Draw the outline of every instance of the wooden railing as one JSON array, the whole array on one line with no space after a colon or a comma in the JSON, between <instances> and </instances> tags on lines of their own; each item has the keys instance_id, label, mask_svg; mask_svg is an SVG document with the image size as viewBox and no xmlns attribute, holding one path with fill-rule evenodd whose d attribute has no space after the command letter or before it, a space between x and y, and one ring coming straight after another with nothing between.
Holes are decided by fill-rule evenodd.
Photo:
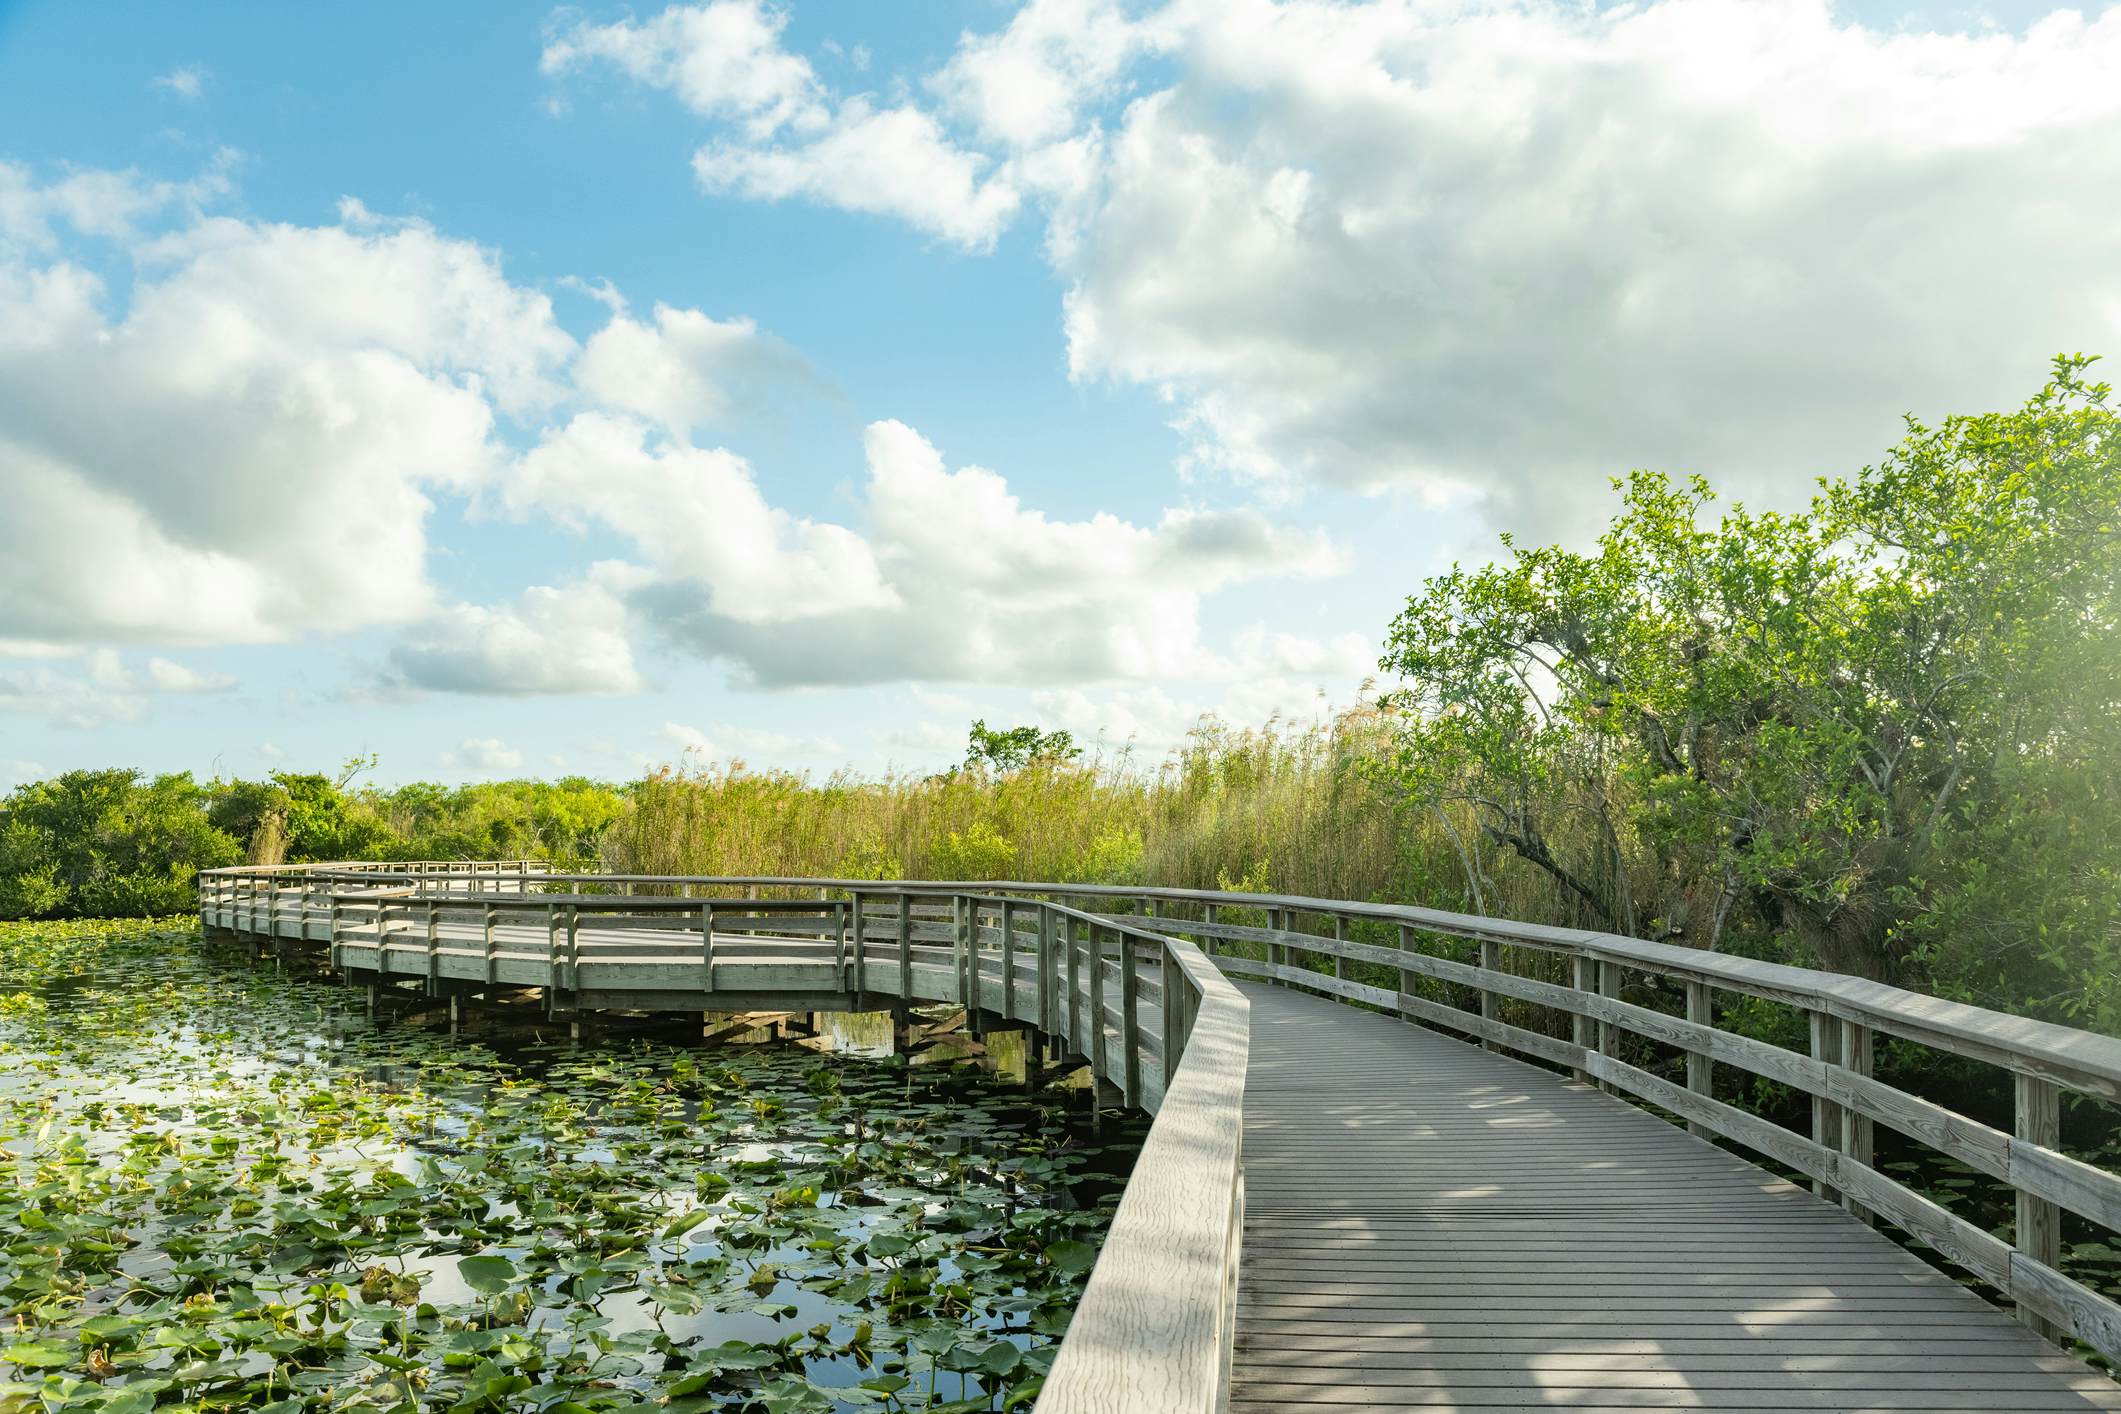
<instances>
[{"instance_id":1,"label":"wooden railing","mask_svg":"<svg viewBox=\"0 0 2121 1414\"><path fill-rule=\"evenodd\" d=\"M955 998L1022 1017L1076 1045L1132 1102L1163 1109L1126 1204L1084 1309L1111 1323L1117 1351L1135 1350L1124 1329L1164 1285L1139 1241L1186 1252L1204 1273L1216 1252L1234 1272L1236 1233L1211 1241L1196 1213L1194 1244L1177 1247L1159 1229L1161 1200L1151 1182L1163 1163L1202 1156L1235 1169L1238 1155L1211 1148L1194 1122L1225 1121L1234 1147L1244 1049L1240 994L1207 984L1217 970L1298 987L1463 1034L1488 1046L1564 1069L1804 1174L1822 1196L1914 1235L2016 1304L2022 1319L2047 1336L2072 1336L2121 1363L2121 1307L2061 1271L2062 1214L2071 1212L2106 1233L2121 1230L2121 1177L2062 1152L2062 1096L2121 1100L2121 1040L1951 1002L1862 979L1606 934L1409 907L1279 895L1029 882L933 882L558 874L522 881L526 889L595 888L635 900L710 890L846 901L855 944L848 957L853 991L924 997L930 947L954 948ZM2009 1132L1873 1076L1876 1037L1896 1037L2008 1072L2016 1101ZM2015 1193L2015 1222L2009 1240L1919 1193L1874 1164L1875 1125L1989 1176ZM274 872L269 879L202 876L202 899L293 890L305 900L378 888L452 891L472 878L443 868L410 880L389 867ZM1810 1132L1796 1131L1717 1098L1719 1067L1773 1081L1809 1098ZM1810 1044L1800 1052L1717 1024L1740 997L1794 1008ZM1161 1057L1183 1053L1162 1036L1162 995L1190 998L1183 1036L1203 1038L1165 1086ZM1071 957L1065 995L1105 1020L1096 1039L1050 1006ZM1072 1336L1055 1371L1104 1389L1079 1369ZM1017 949L1031 954L1047 992L1021 981ZM1210 1329L1198 1291L1186 1303L1188 1330ZM1116 1015L1109 996L1089 995L1109 979L1121 993ZM1234 1093L1212 1077L1233 1065L1239 1077ZM1159 1035L1136 1034L1143 1015L1155 1015ZM1170 1369L1200 1360L1170 1352ZM1093 1398L1084 1407L1126 1406Z\"/></svg>"}]
</instances>

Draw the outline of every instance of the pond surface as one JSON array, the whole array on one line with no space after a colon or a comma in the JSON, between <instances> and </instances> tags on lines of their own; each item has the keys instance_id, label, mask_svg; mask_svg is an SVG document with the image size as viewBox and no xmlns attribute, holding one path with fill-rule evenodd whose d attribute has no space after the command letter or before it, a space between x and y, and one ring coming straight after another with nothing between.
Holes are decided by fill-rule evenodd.
<instances>
[{"instance_id":1,"label":"pond surface","mask_svg":"<svg viewBox=\"0 0 2121 1414\"><path fill-rule=\"evenodd\" d=\"M638 1037L552 1046L519 1024L459 1038L429 1023L369 1024L356 991L287 975L202 945L196 928L163 922L0 925L0 1411L247 1409L660 1410L1002 1409L1033 1398L1094 1259L1139 1132L1096 1141L1080 1108L954 1070L828 1059L790 1045L701 1049Z\"/></svg>"}]
</instances>

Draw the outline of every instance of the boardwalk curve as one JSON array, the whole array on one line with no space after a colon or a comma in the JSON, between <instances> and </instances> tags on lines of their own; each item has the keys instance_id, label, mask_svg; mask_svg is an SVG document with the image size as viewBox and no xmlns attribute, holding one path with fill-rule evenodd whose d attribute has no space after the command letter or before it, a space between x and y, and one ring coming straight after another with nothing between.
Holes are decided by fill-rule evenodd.
<instances>
[{"instance_id":1,"label":"boardwalk curve","mask_svg":"<svg viewBox=\"0 0 2121 1414\"><path fill-rule=\"evenodd\" d=\"M936 1001L1037 1033L1156 1119L1039 1407L1119 1411L1295 1408L1937 1410L2121 1409L2121 1387L2042 1337L2072 1335L2111 1357L2121 1353L2121 1309L2060 1272L2062 1212L2109 1230L2121 1225L2121 1179L2060 1153L2060 1096L2121 1097L2121 1042L1841 977L1605 935L1385 905L1277 896L1046 884L693 878L560 874L527 862L215 870L201 876L201 921L263 947L315 946L350 980L452 995L535 990L557 1016L604 1010L862 1009ZM2009 1133L1882 1084L1869 1065L1875 1035L1895 1035L2010 1071L2019 1111ZM1874 1125L1954 1156L2018 1190L2014 1242L1905 1189L1874 1164ZM1810 1134L1784 1129L1717 1099L1719 1071L1767 1077L1813 1098ZM1795 1010L1811 1029L1808 1055L1718 1029L1719 1007L1735 997ZM1887 1224L1918 1235L2018 1305L2016 1320L1880 1235ZM1807 1176L1799 1188L1707 1138L1741 1144Z\"/></svg>"}]
</instances>

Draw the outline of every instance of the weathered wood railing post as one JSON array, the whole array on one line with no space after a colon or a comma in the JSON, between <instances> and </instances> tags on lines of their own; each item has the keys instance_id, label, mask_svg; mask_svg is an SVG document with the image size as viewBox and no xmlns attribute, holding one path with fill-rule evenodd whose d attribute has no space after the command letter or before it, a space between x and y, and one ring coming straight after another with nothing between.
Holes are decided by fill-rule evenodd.
<instances>
[{"instance_id":1,"label":"weathered wood railing post","mask_svg":"<svg viewBox=\"0 0 2121 1414\"><path fill-rule=\"evenodd\" d=\"M2060 1089L2054 1083L2018 1072L2015 1079L2015 1138L2051 1151L2061 1149ZM2032 1260L2057 1270L2061 1264L2060 1212L2057 1205L2017 1187L2014 1248ZM2043 1337L2056 1340L2062 1333L2054 1324L2033 1311L2022 1300L2017 1303L2017 1318Z\"/></svg>"},{"instance_id":2,"label":"weathered wood railing post","mask_svg":"<svg viewBox=\"0 0 2121 1414\"><path fill-rule=\"evenodd\" d=\"M1141 1035L1138 1018L1138 1000L1139 980L1137 975L1135 941L1131 931L1115 930L1121 986L1121 1026L1124 1073L1124 1100L1130 1107L1141 1104Z\"/></svg>"},{"instance_id":3,"label":"weathered wood railing post","mask_svg":"<svg viewBox=\"0 0 2121 1414\"><path fill-rule=\"evenodd\" d=\"M554 906L547 906L547 957L546 1008L549 1016L557 1016L561 977L562 934L565 927L563 910ZM489 918L496 911L490 905L487 910Z\"/></svg>"},{"instance_id":4,"label":"weathered wood railing post","mask_svg":"<svg viewBox=\"0 0 2121 1414\"><path fill-rule=\"evenodd\" d=\"M715 909L713 902L703 902L699 910L701 940L701 961L702 965L701 988L703 995L713 992L714 940L713 930Z\"/></svg>"},{"instance_id":5,"label":"weathered wood railing post","mask_svg":"<svg viewBox=\"0 0 2121 1414\"><path fill-rule=\"evenodd\" d=\"M1418 941L1410 924L1401 923L1397 930L1397 948L1402 953L1419 952ZM1397 991L1403 996L1414 996L1417 991L1416 972L1402 966L1398 973ZM1405 1019L1405 1013L1402 1009L1401 1016Z\"/></svg>"},{"instance_id":6,"label":"weathered wood railing post","mask_svg":"<svg viewBox=\"0 0 2121 1414\"><path fill-rule=\"evenodd\" d=\"M438 996L442 990L440 982L439 937L435 903L429 898L424 906L424 930L426 950L428 996Z\"/></svg>"},{"instance_id":7,"label":"weathered wood railing post","mask_svg":"<svg viewBox=\"0 0 2121 1414\"><path fill-rule=\"evenodd\" d=\"M1106 1021L1104 979L1105 969L1104 944L1096 924L1086 923L1084 928L1090 973L1088 1037L1091 1043L1093 1060L1092 1073L1095 1078L1110 1080L1104 1035Z\"/></svg>"},{"instance_id":8,"label":"weathered wood railing post","mask_svg":"<svg viewBox=\"0 0 2121 1414\"><path fill-rule=\"evenodd\" d=\"M579 993L580 989L579 970L580 945L579 930L579 906L571 903L566 908L566 961L567 981L571 1009L579 1010Z\"/></svg>"},{"instance_id":9,"label":"weathered wood railing post","mask_svg":"<svg viewBox=\"0 0 2121 1414\"><path fill-rule=\"evenodd\" d=\"M1014 996L1015 964L1015 920L1014 905L1005 898L999 905L1001 937L1000 966L1003 980L1001 1013L1005 1020L1016 1020L1016 1011Z\"/></svg>"},{"instance_id":10,"label":"weathered wood railing post","mask_svg":"<svg viewBox=\"0 0 2121 1414\"><path fill-rule=\"evenodd\" d=\"M1571 1039L1577 1047L1587 1051L1595 1049L1596 1027L1588 1010L1589 1000L1597 992L1597 964L1586 954L1579 952L1571 955L1571 986L1579 994L1580 1004L1586 1008L1571 1014ZM1589 1081L1591 1077L1588 1069L1576 1069L1572 1073L1578 1081Z\"/></svg>"},{"instance_id":11,"label":"weathered wood railing post","mask_svg":"<svg viewBox=\"0 0 2121 1414\"><path fill-rule=\"evenodd\" d=\"M1163 1081L1167 1094L1173 1081L1185 1035L1182 971L1173 950L1167 943L1158 947L1161 1036L1160 1047Z\"/></svg>"},{"instance_id":12,"label":"weathered wood railing post","mask_svg":"<svg viewBox=\"0 0 2121 1414\"><path fill-rule=\"evenodd\" d=\"M1687 1085L1690 1092L1705 1098L1713 1098L1714 1060L1698 1049L1689 1049L1686 1054ZM1687 981L1686 986L1686 1017L1689 1022L1706 1027L1713 1026L1713 996L1711 986L1705 981ZM1689 1133L1702 1138L1712 1137L1713 1131L1697 1120L1688 1120Z\"/></svg>"},{"instance_id":13,"label":"weathered wood railing post","mask_svg":"<svg viewBox=\"0 0 2121 1414\"><path fill-rule=\"evenodd\" d=\"M482 942L484 969L489 992L498 982L498 959L496 933L496 910L490 905L482 910Z\"/></svg>"},{"instance_id":14,"label":"weathered wood railing post","mask_svg":"<svg viewBox=\"0 0 2121 1414\"><path fill-rule=\"evenodd\" d=\"M1601 959L1597 963L1597 994L1604 999L1618 999L1622 989L1621 967L1618 963ZM1619 1052L1619 1029L1617 1025L1601 1016L1596 1023L1597 1049L1600 1056L1617 1060ZM1600 1079L1601 1086L1611 1092L1618 1093L1619 1087L1609 1080Z\"/></svg>"},{"instance_id":15,"label":"weathered wood railing post","mask_svg":"<svg viewBox=\"0 0 2121 1414\"><path fill-rule=\"evenodd\" d=\"M867 978L863 972L863 966L870 950L870 939L863 937L861 917L861 890L857 888L848 893L848 923L845 928L855 939L855 971L851 988L858 998L867 986Z\"/></svg>"},{"instance_id":16,"label":"weathered wood railing post","mask_svg":"<svg viewBox=\"0 0 2121 1414\"><path fill-rule=\"evenodd\" d=\"M1867 1078L1872 1075L1874 1055L1874 1033L1870 1027L1844 1020L1841 1025L1841 1064L1853 1074ZM1870 1168L1874 1157L1874 1122L1872 1117L1843 1106L1842 1125L1842 1153L1856 1163ZM1873 1221L1873 1213L1844 1192L1842 1203L1857 1218L1867 1223Z\"/></svg>"},{"instance_id":17,"label":"weathered wood railing post","mask_svg":"<svg viewBox=\"0 0 2121 1414\"><path fill-rule=\"evenodd\" d=\"M898 896L897 938L899 969L899 997L909 1003L913 1000L911 940L911 912L913 895L902 891Z\"/></svg>"},{"instance_id":18,"label":"weathered wood railing post","mask_svg":"<svg viewBox=\"0 0 2121 1414\"><path fill-rule=\"evenodd\" d=\"M1841 1107L1823 1095L1813 1095L1811 1105L1811 1137L1815 1143L1838 1153L1843 1150L1843 1112ZM1838 1064L1841 1058L1841 1021L1825 1011L1814 1009L1809 1012L1812 1057L1829 1065ZM1815 1176L1812 1182L1813 1192L1831 1202L1839 1202L1842 1197L1840 1190L1824 1179Z\"/></svg>"},{"instance_id":19,"label":"weathered wood railing post","mask_svg":"<svg viewBox=\"0 0 2121 1414\"><path fill-rule=\"evenodd\" d=\"M1054 972L1059 966L1054 953L1054 913L1049 905L1042 903L1039 907L1039 1027L1050 1035L1061 1028L1061 1015L1054 1004Z\"/></svg>"},{"instance_id":20,"label":"weathered wood railing post","mask_svg":"<svg viewBox=\"0 0 2121 1414\"><path fill-rule=\"evenodd\" d=\"M1349 937L1349 922L1345 914L1337 913L1333 916L1334 928L1334 938L1340 942L1346 942ZM1345 979L1346 973L1345 968L1346 958L1340 953L1335 953L1333 960L1333 974L1336 979Z\"/></svg>"},{"instance_id":21,"label":"weathered wood railing post","mask_svg":"<svg viewBox=\"0 0 2121 1414\"><path fill-rule=\"evenodd\" d=\"M1502 967L1502 948L1499 942L1484 938L1480 943L1480 966L1484 973L1492 974L1500 971ZM1493 1022L1499 1019L1499 994L1490 988L1484 988L1480 995L1480 1013L1484 1020ZM1482 1048L1492 1051L1499 1051L1503 1049L1498 1043L1491 1039L1482 1040Z\"/></svg>"}]
</instances>

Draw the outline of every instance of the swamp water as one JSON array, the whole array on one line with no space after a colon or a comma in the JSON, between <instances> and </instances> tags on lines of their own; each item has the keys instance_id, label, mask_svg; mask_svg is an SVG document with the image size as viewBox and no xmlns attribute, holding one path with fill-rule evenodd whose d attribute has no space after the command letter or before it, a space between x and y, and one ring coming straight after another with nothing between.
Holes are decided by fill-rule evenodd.
<instances>
[{"instance_id":1,"label":"swamp water","mask_svg":"<svg viewBox=\"0 0 2121 1414\"><path fill-rule=\"evenodd\" d=\"M1093 1262L1140 1131L1099 1144L1081 1111L959 1071L829 1059L794 1047L701 1049L638 1039L546 1046L523 1026L458 1038L429 1025L370 1025L357 991L247 963L179 923L97 922L0 926L0 1411L200 1409L465 1411L1003 1409L1033 1398Z\"/></svg>"}]
</instances>

